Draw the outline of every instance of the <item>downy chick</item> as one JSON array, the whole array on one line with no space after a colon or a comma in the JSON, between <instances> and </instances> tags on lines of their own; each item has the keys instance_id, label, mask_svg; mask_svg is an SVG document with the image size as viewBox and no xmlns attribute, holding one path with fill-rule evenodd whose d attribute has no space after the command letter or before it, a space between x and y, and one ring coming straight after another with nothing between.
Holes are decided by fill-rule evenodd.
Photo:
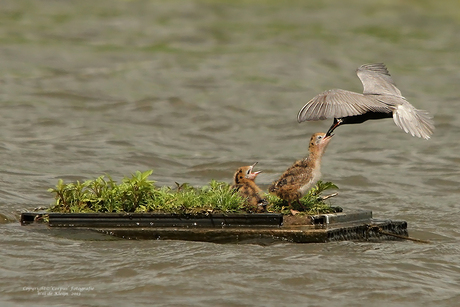
<instances>
[{"instance_id":1,"label":"downy chick","mask_svg":"<svg viewBox=\"0 0 460 307\"><path fill-rule=\"evenodd\" d=\"M240 167L234 175L233 182L231 189L238 192L240 196L244 199L248 209L253 212L265 212L267 201L262 197L263 193L261 189L255 184L255 179L262 171L252 172L254 167L257 163L257 162L250 166Z\"/></svg>"},{"instance_id":2,"label":"downy chick","mask_svg":"<svg viewBox=\"0 0 460 307\"><path fill-rule=\"evenodd\" d=\"M328 136L324 133L316 133L311 136L309 147L309 156L301 160L296 161L293 165L286 170L277 181L273 182L269 188L269 192L276 195L290 204L294 201L298 202L316 183L320 179L321 175L320 169L321 165L321 159L332 136Z\"/></svg>"}]
</instances>

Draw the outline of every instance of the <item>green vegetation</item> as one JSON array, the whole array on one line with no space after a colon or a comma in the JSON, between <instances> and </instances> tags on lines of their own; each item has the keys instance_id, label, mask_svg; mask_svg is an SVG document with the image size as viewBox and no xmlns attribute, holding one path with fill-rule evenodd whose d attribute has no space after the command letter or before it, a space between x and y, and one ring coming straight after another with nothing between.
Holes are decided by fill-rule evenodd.
<instances>
[{"instance_id":1,"label":"green vegetation","mask_svg":"<svg viewBox=\"0 0 460 307\"><path fill-rule=\"evenodd\" d=\"M148 179L153 172L150 170L142 173L138 171L129 178L124 178L119 185L109 176L101 176L96 179L66 184L60 179L56 187L48 190L55 195L56 202L49 208L49 212L73 213L96 212L149 212L187 214L212 212L229 213L247 212L251 210L246 207L242 198L231 190L229 184L213 180L207 185L197 189L187 184L177 184L175 188L165 187L155 187L155 181ZM326 205L319 196L325 190L338 187L329 182L325 183L320 181L305 197L291 207L286 203L277 197L269 194L265 195L270 204L266 207L269 212L290 213L290 208L310 214L338 212L342 210Z\"/></svg>"},{"instance_id":2,"label":"green vegetation","mask_svg":"<svg viewBox=\"0 0 460 307\"><path fill-rule=\"evenodd\" d=\"M294 202L289 206L288 202L281 199L274 195L266 194L266 197L270 205L269 205L268 209L272 211L279 212L285 214L290 214L292 209L308 215L332 213L338 212L342 212L342 207L333 207L323 201L323 197L321 195L323 192L329 189L339 189L336 185L330 182L326 182L318 181L316 185L302 198L298 202Z\"/></svg>"}]
</instances>

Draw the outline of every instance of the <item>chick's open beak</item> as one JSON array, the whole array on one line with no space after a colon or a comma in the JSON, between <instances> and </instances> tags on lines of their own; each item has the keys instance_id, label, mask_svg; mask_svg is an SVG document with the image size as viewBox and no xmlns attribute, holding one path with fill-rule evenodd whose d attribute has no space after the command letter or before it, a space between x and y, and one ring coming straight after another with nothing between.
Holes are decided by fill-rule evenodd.
<instances>
[{"instance_id":1,"label":"chick's open beak","mask_svg":"<svg viewBox=\"0 0 460 307\"><path fill-rule=\"evenodd\" d=\"M253 169L258 162L255 162L254 164L250 166L250 172L247 176L248 179L254 180L257 176L257 175L261 173L263 171L252 172Z\"/></svg>"}]
</instances>

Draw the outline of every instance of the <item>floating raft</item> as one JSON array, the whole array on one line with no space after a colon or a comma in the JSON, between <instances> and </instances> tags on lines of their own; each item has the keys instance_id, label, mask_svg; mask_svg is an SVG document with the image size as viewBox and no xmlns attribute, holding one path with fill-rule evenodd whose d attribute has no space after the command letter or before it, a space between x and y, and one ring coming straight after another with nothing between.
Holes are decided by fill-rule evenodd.
<instances>
[{"instance_id":1,"label":"floating raft","mask_svg":"<svg viewBox=\"0 0 460 307\"><path fill-rule=\"evenodd\" d=\"M21 214L21 224L25 226L40 223L47 219L46 228L56 230L79 231L83 230L100 233L124 239L183 240L212 242L219 243L267 243L281 241L299 243L320 243L349 240L358 241L376 241L402 239L408 238L407 223L403 221L381 220L373 219L371 211L359 210L347 213L323 214L309 216L305 215L287 216L272 213L252 214L200 214L194 215L182 214L124 213L46 213L29 212Z\"/></svg>"}]
</instances>

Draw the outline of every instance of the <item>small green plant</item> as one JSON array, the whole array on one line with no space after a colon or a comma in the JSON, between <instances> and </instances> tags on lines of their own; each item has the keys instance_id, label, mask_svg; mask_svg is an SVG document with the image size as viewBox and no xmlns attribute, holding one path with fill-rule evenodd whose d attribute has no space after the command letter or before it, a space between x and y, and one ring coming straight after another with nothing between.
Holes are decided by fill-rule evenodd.
<instances>
[{"instance_id":1,"label":"small green plant","mask_svg":"<svg viewBox=\"0 0 460 307\"><path fill-rule=\"evenodd\" d=\"M73 213L82 212L133 212L139 207L149 202L152 198L156 189L153 181L147 179L152 174L152 170L142 173L138 171L130 178L124 178L121 184L118 185L109 175L106 180L105 176L101 176L94 180L89 180L82 183L79 182L66 184L60 179L56 187L48 190L50 192L55 194L55 202L49 210L53 212Z\"/></svg>"},{"instance_id":2,"label":"small green plant","mask_svg":"<svg viewBox=\"0 0 460 307\"><path fill-rule=\"evenodd\" d=\"M337 207L332 207L326 203L321 195L325 191L331 189L339 189L336 185L330 182L318 181L314 187L303 197L297 202L292 202L290 206L289 206L288 202L281 199L274 195L268 194L265 195L269 203L268 210L278 212L285 214L289 214L292 209L309 215L330 213L341 212L343 208Z\"/></svg>"},{"instance_id":3,"label":"small green plant","mask_svg":"<svg viewBox=\"0 0 460 307\"><path fill-rule=\"evenodd\" d=\"M101 176L93 180L66 184L60 179L55 187L47 190L55 195L55 201L48 210L52 212L70 213L97 212L147 212L188 214L209 213L213 212L230 213L246 212L250 211L245 205L243 199L231 189L229 184L212 180L209 184L199 188L193 187L186 183L182 184L176 183L176 188L166 187L155 187L155 181L149 180L152 170L144 172L136 172L130 177L124 178L119 185L109 176ZM289 207L287 203L275 196L269 194L265 195L269 203L267 207L268 211L289 214L291 208L309 214L337 212L337 208L330 207L322 201L320 194L326 190L337 187L333 183L319 181L315 187L304 197L300 200L299 204L293 204Z\"/></svg>"}]
</instances>

